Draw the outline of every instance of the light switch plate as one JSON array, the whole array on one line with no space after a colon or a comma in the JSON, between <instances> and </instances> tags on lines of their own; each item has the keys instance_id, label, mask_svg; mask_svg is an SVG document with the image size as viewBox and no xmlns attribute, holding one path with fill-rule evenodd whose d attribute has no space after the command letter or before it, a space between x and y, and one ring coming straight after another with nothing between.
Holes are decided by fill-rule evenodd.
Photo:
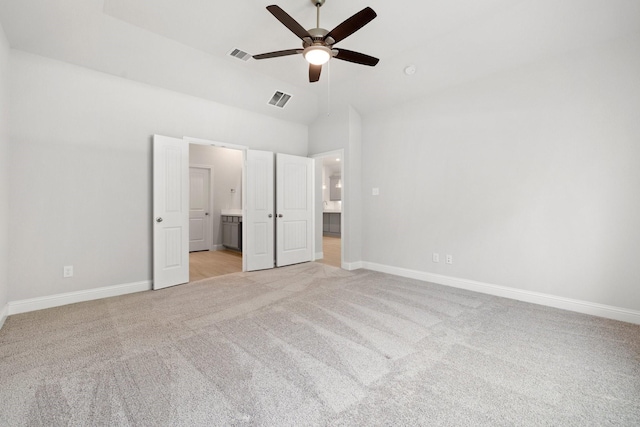
<instances>
[{"instance_id":1,"label":"light switch plate","mask_svg":"<svg viewBox=\"0 0 640 427\"><path fill-rule=\"evenodd\" d=\"M378 196L379 194L379 188L372 188L372 195L374 196Z\"/></svg>"}]
</instances>

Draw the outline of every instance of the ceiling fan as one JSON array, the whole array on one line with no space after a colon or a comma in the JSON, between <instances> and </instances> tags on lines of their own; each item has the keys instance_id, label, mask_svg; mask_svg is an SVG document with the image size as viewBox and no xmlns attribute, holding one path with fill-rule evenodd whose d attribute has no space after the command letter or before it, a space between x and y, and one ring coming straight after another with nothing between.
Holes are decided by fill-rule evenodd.
<instances>
[{"instance_id":1,"label":"ceiling fan","mask_svg":"<svg viewBox=\"0 0 640 427\"><path fill-rule=\"evenodd\" d=\"M333 46L362 28L377 16L374 10L368 7L355 14L330 31L320 27L320 9L326 0L310 0L317 8L317 21L316 28L305 30L300 24L277 5L267 6L267 10L292 32L302 40L302 49L289 49L256 55L252 57L258 60L297 54L302 54L309 63L309 82L315 82L319 80L323 64L334 58L363 65L374 66L378 63L380 59L361 53L339 48L335 49Z\"/></svg>"}]
</instances>

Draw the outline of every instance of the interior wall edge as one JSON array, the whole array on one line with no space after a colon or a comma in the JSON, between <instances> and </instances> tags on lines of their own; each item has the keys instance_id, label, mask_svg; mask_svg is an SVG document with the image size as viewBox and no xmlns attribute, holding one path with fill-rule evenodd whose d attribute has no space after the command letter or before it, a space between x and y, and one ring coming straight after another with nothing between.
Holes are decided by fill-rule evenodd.
<instances>
[{"instance_id":1,"label":"interior wall edge","mask_svg":"<svg viewBox=\"0 0 640 427\"><path fill-rule=\"evenodd\" d=\"M559 296L498 285L460 278L380 264L366 261L362 263L362 268L403 277L481 293L539 305L561 309L599 317L631 323L640 325L640 311L563 297Z\"/></svg>"},{"instance_id":2,"label":"interior wall edge","mask_svg":"<svg viewBox=\"0 0 640 427\"><path fill-rule=\"evenodd\" d=\"M9 302L5 309L7 316L56 307L76 303L129 294L139 292L151 290L152 286L152 281L141 281L130 283L103 287L73 292L64 293Z\"/></svg>"},{"instance_id":3,"label":"interior wall edge","mask_svg":"<svg viewBox=\"0 0 640 427\"><path fill-rule=\"evenodd\" d=\"M1 330L8 316L8 304L4 306L0 312L0 330Z\"/></svg>"}]
</instances>

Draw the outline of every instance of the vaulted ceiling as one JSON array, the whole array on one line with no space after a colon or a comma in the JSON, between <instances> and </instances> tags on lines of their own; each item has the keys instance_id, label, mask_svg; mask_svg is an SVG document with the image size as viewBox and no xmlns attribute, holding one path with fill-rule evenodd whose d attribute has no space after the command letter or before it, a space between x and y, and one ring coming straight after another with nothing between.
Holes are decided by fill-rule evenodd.
<instances>
[{"instance_id":1,"label":"vaulted ceiling","mask_svg":"<svg viewBox=\"0 0 640 427\"><path fill-rule=\"evenodd\" d=\"M299 55L259 61L251 59L245 62L227 55L234 47L253 54L300 47L300 40L272 16L264 7L275 2L306 28L315 27L316 9L310 0L238 0L222 1L200 0L0 0L0 21L12 48L90 68L99 71L300 123L310 123L336 103L349 103L363 113L387 107L496 72L620 37L640 31L640 0L361 0L327 0L321 11L321 26L329 30L368 5L378 13L378 18L336 46L365 53L381 59L375 68L334 60L325 66L319 83L308 83L307 62ZM286 108L278 109L266 104L277 89L293 96ZM410 65L416 66L416 73L408 76L403 70Z\"/></svg>"}]
</instances>

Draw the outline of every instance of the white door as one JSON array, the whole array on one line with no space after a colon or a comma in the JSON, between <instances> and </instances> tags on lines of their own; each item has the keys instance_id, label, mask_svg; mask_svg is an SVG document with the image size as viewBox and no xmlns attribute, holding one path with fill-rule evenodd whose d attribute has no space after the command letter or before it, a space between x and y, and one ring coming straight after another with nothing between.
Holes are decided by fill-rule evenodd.
<instances>
[{"instance_id":1,"label":"white door","mask_svg":"<svg viewBox=\"0 0 640 427\"><path fill-rule=\"evenodd\" d=\"M189 276L188 233L189 185L188 164L189 160L188 145L184 140L154 134L153 141L153 257L153 289L159 289L188 282Z\"/></svg>"},{"instance_id":2,"label":"white door","mask_svg":"<svg viewBox=\"0 0 640 427\"><path fill-rule=\"evenodd\" d=\"M211 250L212 232L212 227L210 211L211 183L211 171L209 168L197 167L189 167L189 184L190 188L189 195L189 252Z\"/></svg>"},{"instance_id":3,"label":"white door","mask_svg":"<svg viewBox=\"0 0 640 427\"><path fill-rule=\"evenodd\" d=\"M276 211L277 215L276 228L276 264L279 267L313 260L313 167L314 163L313 159L283 154L277 154L276 161Z\"/></svg>"},{"instance_id":4,"label":"white door","mask_svg":"<svg viewBox=\"0 0 640 427\"><path fill-rule=\"evenodd\" d=\"M246 260L246 270L251 271L274 268L274 160L272 152L247 150L246 157L246 206L244 222L245 242L243 249L243 255Z\"/></svg>"}]
</instances>

